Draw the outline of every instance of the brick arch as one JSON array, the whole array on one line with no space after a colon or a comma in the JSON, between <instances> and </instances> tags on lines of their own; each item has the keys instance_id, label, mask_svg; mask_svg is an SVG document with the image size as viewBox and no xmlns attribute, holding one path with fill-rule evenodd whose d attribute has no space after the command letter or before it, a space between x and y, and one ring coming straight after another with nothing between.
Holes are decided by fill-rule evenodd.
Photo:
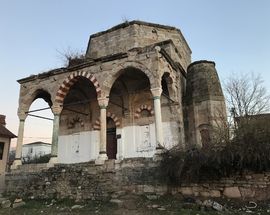
<instances>
[{"instance_id":1,"label":"brick arch","mask_svg":"<svg viewBox=\"0 0 270 215\"><path fill-rule=\"evenodd\" d=\"M68 94L69 90L77 81L79 77L84 77L91 81L94 86L96 90L97 95L98 97L101 93L101 89L99 84L97 80L94 75L85 71L76 71L69 75L63 82L59 88L56 94L55 102L58 103L63 104L64 99L67 94Z\"/></svg>"},{"instance_id":2,"label":"brick arch","mask_svg":"<svg viewBox=\"0 0 270 215\"><path fill-rule=\"evenodd\" d=\"M123 74L122 71L128 68L134 68L139 70L145 74L148 78L150 83L150 88L154 88L158 86L157 80L156 79L154 75L145 65L140 62L132 61L127 61L123 63L121 63L112 69L114 70L110 73L114 75L110 75L105 79L104 83L108 88L108 94L114 83L121 74Z\"/></svg>"},{"instance_id":3,"label":"brick arch","mask_svg":"<svg viewBox=\"0 0 270 215\"><path fill-rule=\"evenodd\" d=\"M144 110L147 110L150 114L152 117L154 114L154 112L151 105L141 105L140 107L136 109L135 116L135 118L139 118L140 117L140 113Z\"/></svg>"},{"instance_id":4,"label":"brick arch","mask_svg":"<svg viewBox=\"0 0 270 215\"><path fill-rule=\"evenodd\" d=\"M110 112L107 112L107 117L110 117L115 123L116 127L120 127L120 122L117 116L114 114ZM94 127L93 125L94 130L100 130L100 118L98 118L95 122Z\"/></svg>"}]
</instances>

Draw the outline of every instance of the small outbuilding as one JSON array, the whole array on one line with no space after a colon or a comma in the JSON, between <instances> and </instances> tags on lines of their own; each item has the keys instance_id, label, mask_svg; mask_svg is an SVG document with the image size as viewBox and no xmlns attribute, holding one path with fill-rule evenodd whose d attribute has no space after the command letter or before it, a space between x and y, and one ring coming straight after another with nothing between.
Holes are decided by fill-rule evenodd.
<instances>
[{"instance_id":1,"label":"small outbuilding","mask_svg":"<svg viewBox=\"0 0 270 215\"><path fill-rule=\"evenodd\" d=\"M1 192L4 182L4 177L6 169L8 158L9 151L11 139L17 137L5 127L6 124L5 119L5 115L0 115L0 190Z\"/></svg>"}]
</instances>

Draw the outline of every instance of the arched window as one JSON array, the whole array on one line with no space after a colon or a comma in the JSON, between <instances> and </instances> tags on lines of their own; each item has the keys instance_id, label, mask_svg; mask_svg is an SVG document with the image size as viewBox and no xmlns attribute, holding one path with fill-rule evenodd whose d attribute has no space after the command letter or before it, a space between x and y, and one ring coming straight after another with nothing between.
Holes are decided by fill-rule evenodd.
<instances>
[{"instance_id":1,"label":"arched window","mask_svg":"<svg viewBox=\"0 0 270 215\"><path fill-rule=\"evenodd\" d=\"M149 110L145 109L143 109L140 113L141 118L148 117L152 116L151 115L151 112Z\"/></svg>"},{"instance_id":2,"label":"arched window","mask_svg":"<svg viewBox=\"0 0 270 215\"><path fill-rule=\"evenodd\" d=\"M205 129L200 130L201 139L202 147L208 147L210 143L211 139L210 138L209 130L204 128Z\"/></svg>"}]
</instances>

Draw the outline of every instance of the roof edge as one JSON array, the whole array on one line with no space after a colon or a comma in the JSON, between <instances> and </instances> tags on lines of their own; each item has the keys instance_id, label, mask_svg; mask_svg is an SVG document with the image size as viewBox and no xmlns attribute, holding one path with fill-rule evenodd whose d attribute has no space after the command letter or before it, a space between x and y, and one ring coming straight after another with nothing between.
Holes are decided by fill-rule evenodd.
<instances>
[{"instance_id":1,"label":"roof edge","mask_svg":"<svg viewBox=\"0 0 270 215\"><path fill-rule=\"evenodd\" d=\"M174 30L181 31L175 27L171 26L158 24L154 23L148 22L137 20L133 20L131 21L126 21L110 28L106 30L102 31L96 33L91 35L90 38L98 37L98 36L114 31L119 29L122 28L128 27L128 26L136 24L140 25L144 25L154 27L162 28L170 30Z\"/></svg>"},{"instance_id":2,"label":"roof edge","mask_svg":"<svg viewBox=\"0 0 270 215\"><path fill-rule=\"evenodd\" d=\"M188 65L190 66L187 67L187 71L188 70L195 65L200 64L213 64L215 66L216 65L214 61L202 60L198 60L200 61L195 61Z\"/></svg>"}]
</instances>

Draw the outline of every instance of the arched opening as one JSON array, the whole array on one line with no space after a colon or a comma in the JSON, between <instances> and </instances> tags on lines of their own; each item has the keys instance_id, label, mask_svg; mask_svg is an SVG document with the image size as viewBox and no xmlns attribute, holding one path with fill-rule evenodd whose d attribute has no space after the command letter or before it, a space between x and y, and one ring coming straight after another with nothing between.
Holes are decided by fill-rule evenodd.
<instances>
[{"instance_id":1,"label":"arched opening","mask_svg":"<svg viewBox=\"0 0 270 215\"><path fill-rule=\"evenodd\" d=\"M60 122L60 134L70 134L92 129L92 119L97 116L92 115L99 115L99 110L97 101L97 97L96 90L93 84L87 78L83 77L76 77L76 82L70 87L69 91L65 97L63 103L63 109L61 113Z\"/></svg>"},{"instance_id":2,"label":"arched opening","mask_svg":"<svg viewBox=\"0 0 270 215\"><path fill-rule=\"evenodd\" d=\"M84 78L90 81L95 87L96 92L99 96L101 93L101 89L99 84L96 78L92 74L80 71L76 71L68 76L63 82L60 86L56 94L55 101L57 103L62 107L63 101L72 86L80 79Z\"/></svg>"},{"instance_id":3,"label":"arched opening","mask_svg":"<svg viewBox=\"0 0 270 215\"><path fill-rule=\"evenodd\" d=\"M168 149L169 149L175 145L179 144L179 140L181 135L183 134L181 124L182 117L181 116L181 110L179 107L179 101L176 97L176 90L174 87L174 81L173 76L174 78L173 73L165 72L164 73L161 78L162 93L161 96L161 104L162 124L163 134L165 134L164 139L163 146Z\"/></svg>"},{"instance_id":4,"label":"arched opening","mask_svg":"<svg viewBox=\"0 0 270 215\"><path fill-rule=\"evenodd\" d=\"M198 127L200 134L200 138L201 146L204 148L208 148L210 145L211 141L210 126L209 124L202 124L199 126Z\"/></svg>"},{"instance_id":5,"label":"arched opening","mask_svg":"<svg viewBox=\"0 0 270 215\"><path fill-rule=\"evenodd\" d=\"M28 116L26 119L25 124L24 133L22 153L22 163L45 163L49 161L51 151L51 147L53 124L53 114L51 110L52 103L50 93L40 89L35 92L34 98L29 109L26 113Z\"/></svg>"},{"instance_id":6,"label":"arched opening","mask_svg":"<svg viewBox=\"0 0 270 215\"><path fill-rule=\"evenodd\" d=\"M169 73L165 72L162 77L161 81L162 91L162 99L163 103L172 103L173 101L173 93L172 86L173 82L172 78L171 78Z\"/></svg>"},{"instance_id":7,"label":"arched opening","mask_svg":"<svg viewBox=\"0 0 270 215\"><path fill-rule=\"evenodd\" d=\"M210 143L210 137L209 130L207 129L204 129L200 130L201 139L202 147L205 148L209 147Z\"/></svg>"},{"instance_id":8,"label":"arched opening","mask_svg":"<svg viewBox=\"0 0 270 215\"><path fill-rule=\"evenodd\" d=\"M138 69L131 67L129 67L120 71L119 70L119 75L112 86L109 97L109 104L108 109L112 112L119 116L121 116L125 119L131 117L135 108L145 103L145 99L150 104L152 103L151 99L150 84L148 76Z\"/></svg>"},{"instance_id":9,"label":"arched opening","mask_svg":"<svg viewBox=\"0 0 270 215\"><path fill-rule=\"evenodd\" d=\"M117 149L116 129L116 126L114 121L111 117L107 117L107 137L106 150L108 158L109 159L116 159Z\"/></svg>"},{"instance_id":10,"label":"arched opening","mask_svg":"<svg viewBox=\"0 0 270 215\"><path fill-rule=\"evenodd\" d=\"M165 73L162 77L161 86L162 84L162 93L168 97L169 97L169 93L167 79L167 75L169 74Z\"/></svg>"},{"instance_id":11,"label":"arched opening","mask_svg":"<svg viewBox=\"0 0 270 215\"><path fill-rule=\"evenodd\" d=\"M66 95L63 100L63 108L60 117L59 137L58 144L58 158L59 162L64 163L70 163L85 162L95 158L97 147L93 142L95 142L97 137L93 137L93 130L94 119L99 118L99 108L97 100L97 94L96 89L92 82L88 78L80 76L78 76L71 80L73 82Z\"/></svg>"},{"instance_id":12,"label":"arched opening","mask_svg":"<svg viewBox=\"0 0 270 215\"><path fill-rule=\"evenodd\" d=\"M138 69L133 67L127 67L117 73L118 78L116 79L111 88L109 96L109 104L107 110L112 113L118 116L122 126L117 127L117 141L118 157L124 158L131 157L151 156L154 152L155 139L149 135L145 135L145 132L154 132L154 120L152 106L153 108L153 97L150 88L150 82L148 77L145 73ZM112 137L107 136L108 142ZM107 156L110 158L109 151ZM145 143L145 142L147 142L147 147ZM108 147L107 150L111 150Z\"/></svg>"}]
</instances>

